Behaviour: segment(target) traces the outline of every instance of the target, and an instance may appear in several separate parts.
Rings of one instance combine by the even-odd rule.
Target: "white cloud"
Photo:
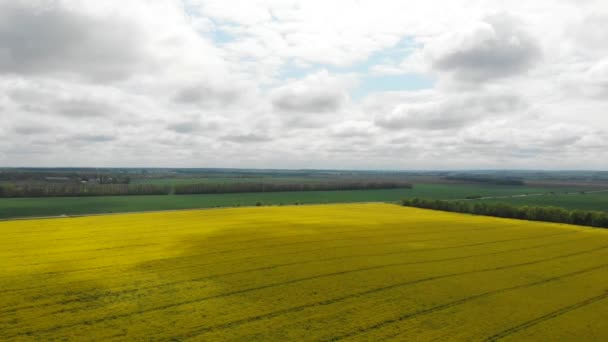
[[[80,76],[99,81],[123,79],[130,76],[135,70],[140,68],[142,62],[146,57],[146,37],[136,23],[123,16],[107,13],[88,13],[72,9],[66,2],[36,1],[5,1],[0,4],[0,58],[0,72],[12,74],[34,75],[41,74],[63,74]]]
[[[378,114],[375,120],[377,125],[388,130],[418,129],[433,130],[440,130],[460,128],[472,123],[482,121],[488,118],[499,116],[517,115],[525,111],[526,106],[518,95],[510,94],[485,94],[452,94],[442,98],[435,99],[425,102],[413,103],[407,102],[398,104],[389,112]]]
[[[252,133],[244,133],[242,134],[235,134],[223,136],[222,139],[225,140],[238,143],[256,143],[272,141],[272,137],[260,134]]]
[[[353,80],[349,78],[342,78],[331,76],[324,70],[317,73],[309,75],[303,79],[291,81],[273,91],[271,95],[273,107],[280,112],[288,112],[319,114],[318,113],[336,112],[348,99],[348,88],[352,87]]]
[[[608,58],[605,58],[588,70],[587,75],[590,85],[593,89],[597,95],[606,96],[608,95]]]
[[[372,122],[364,121],[346,121],[337,124],[332,127],[330,131],[332,136],[339,138],[351,138],[368,137],[372,137],[378,134],[378,129],[374,126]]]
[[[382,0],[338,1],[264,0],[239,1],[215,0],[106,0],[0,0],[0,153],[4,165],[189,166],[411,168],[513,167],[598,168],[608,155],[608,63],[605,56],[608,8],[603,1],[538,0],[533,2],[473,1],[438,1],[411,2]],[[409,87],[407,72],[436,80],[432,89],[401,91],[398,81]],[[369,74],[400,75],[390,91],[365,90],[383,88],[366,82],[380,82]],[[406,41],[409,49],[396,48]]]
[[[444,73],[460,81],[473,82],[481,82],[521,74],[540,61],[541,49],[537,40],[523,29],[524,25],[518,19],[506,14],[496,14],[474,23],[465,28],[447,32],[425,42],[423,49],[413,55],[405,62],[405,66],[413,70],[421,70],[425,67],[429,70]]]

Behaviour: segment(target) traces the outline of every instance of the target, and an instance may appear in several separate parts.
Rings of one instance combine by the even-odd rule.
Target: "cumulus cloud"
[[[213,77],[209,75],[201,75],[197,77],[190,77],[190,80],[177,83],[177,89],[173,93],[172,98],[173,104],[208,108],[213,107],[222,109],[238,107],[240,105],[252,105],[259,100],[259,92],[258,85],[235,74],[226,73],[220,77]]]
[[[52,130],[52,128],[46,125],[33,122],[21,122],[13,125],[14,132],[20,135],[35,135],[39,134],[46,133]]]
[[[179,121],[173,122],[169,122],[166,127],[171,131],[181,134],[190,135],[199,135],[201,134],[212,135],[223,127],[227,125],[226,120],[222,120],[221,118],[209,116],[205,117],[199,117],[197,114],[185,117]]]
[[[168,129],[178,133],[188,134],[191,133],[198,131],[201,129],[201,125],[199,122],[195,121],[183,121],[185,122],[180,122],[174,123],[167,125]]]
[[[85,143],[101,143],[108,142],[112,141],[116,139],[116,137],[111,135],[97,134],[75,134],[77,135],[69,136],[68,140]]]
[[[41,115],[54,115],[63,116],[76,119],[79,118],[89,118],[109,116],[117,114],[121,112],[109,98],[90,93],[90,90],[76,89],[72,88],[70,90],[52,87],[48,84],[29,84],[27,83],[8,90],[8,97],[18,106],[24,111]]]
[[[291,1],[257,0],[237,3],[229,0],[42,0],[0,1],[0,157],[5,165],[169,166],[367,168],[580,167],[599,168],[608,156],[608,82],[606,55],[606,6],[600,1],[541,0],[530,2],[435,0],[413,2],[382,0]],[[417,84],[416,77],[435,81]],[[381,73],[399,77],[369,77]]]
[[[223,140],[239,143],[254,143],[267,142],[273,140],[273,138],[265,135],[254,133],[246,133],[242,134],[233,134],[227,135],[222,137]]]
[[[526,163],[534,162],[559,163],[561,168],[571,168],[576,166],[569,158],[577,158],[586,159],[587,164],[599,150],[595,150],[590,155],[585,152],[590,150],[584,144],[593,141],[599,145],[607,143],[597,138],[604,133],[583,126],[558,124],[549,124],[537,122],[527,122],[528,127],[523,127],[512,122],[503,122],[500,131],[490,125],[484,124],[464,130],[459,136],[462,140],[459,144],[463,154],[491,159],[501,163],[510,162],[525,167]]]
[[[541,48],[537,39],[526,31],[522,22],[516,18],[506,14],[496,14],[487,17],[464,28],[442,34],[426,42],[423,49],[409,57],[408,63],[413,70],[420,70],[426,63],[430,69],[440,73],[446,73],[458,80],[470,82],[481,82],[521,74],[530,68],[541,59]]]
[[[74,74],[101,81],[123,79],[129,76],[134,69],[138,68],[143,56],[143,37],[139,29],[128,18],[112,15],[103,15],[97,16],[80,12],[67,6],[63,1],[4,1],[0,6],[0,72],[14,74],[30,75],[55,73]]]
[[[593,57],[604,56],[608,48],[605,43],[608,39],[608,9],[604,8],[602,9],[598,6],[589,8],[580,11],[585,14],[576,20],[566,33],[573,39],[567,43],[574,45],[575,53],[585,56]]]
[[[106,103],[89,100],[79,99],[58,101],[52,105],[55,111],[61,115],[77,118],[96,117],[106,116],[107,115],[112,114],[112,107]]]
[[[605,58],[589,69],[587,73],[587,76],[591,86],[595,88],[594,90],[600,95],[608,95],[608,58]]]
[[[405,103],[397,104],[392,111],[376,116],[375,123],[380,127],[390,130],[417,129],[436,130],[443,130],[463,127],[472,122],[476,122],[500,115],[516,114],[525,108],[525,104],[519,96],[502,94],[498,95],[487,94],[479,95],[461,94],[456,96],[419,103]]]
[[[587,63],[573,67],[563,71],[562,75],[559,76],[558,83],[561,88],[561,92],[566,96],[571,98],[582,97],[591,100],[595,100],[604,101],[608,99],[608,57],[594,61],[594,63]]]
[[[330,132],[332,136],[340,138],[367,137],[371,137],[377,134],[377,129],[372,122],[364,121],[348,121],[337,124],[331,128]]]
[[[320,72],[310,75],[300,80],[292,81],[274,90],[271,96],[273,105],[276,110],[284,112],[309,113],[324,113],[337,111],[347,100],[349,96],[347,91],[354,81],[350,79],[341,78],[329,75],[328,71],[320,71]]]
[[[205,84],[198,84],[200,85],[188,86],[183,88],[176,92],[173,98],[175,102],[184,104],[207,105],[214,105],[214,104],[227,106],[235,102],[239,97],[241,93],[238,89],[234,89],[215,87]]]

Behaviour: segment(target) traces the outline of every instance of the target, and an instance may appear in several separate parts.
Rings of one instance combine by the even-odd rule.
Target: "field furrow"
[[[592,318],[593,311],[608,312],[604,280],[608,278],[608,231],[571,226],[464,215],[380,204],[331,205],[227,209],[0,222],[0,230],[7,236],[0,257],[0,340],[35,338],[39,340],[69,339],[168,340],[378,340],[382,339],[479,340],[552,335],[551,323],[579,311]],[[582,332],[584,328],[572,323],[574,331]],[[596,326],[601,320],[590,320]]]

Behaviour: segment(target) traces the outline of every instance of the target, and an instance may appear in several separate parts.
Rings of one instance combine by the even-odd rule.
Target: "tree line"
[[[0,185],[0,197],[8,198],[17,197],[70,197],[93,196],[111,196],[134,195],[162,195],[170,193],[170,186],[163,186],[144,184],[85,184],[63,183],[45,183],[41,184],[4,184]]]
[[[513,185],[522,186],[526,184],[523,179],[511,177],[482,176],[480,175],[451,175],[443,178],[449,180],[478,183],[497,185]]]
[[[336,182],[294,183],[212,183],[186,184],[176,185],[174,189],[176,194],[202,194],[260,192],[274,192],[297,191],[325,191],[348,190],[394,189],[399,188],[405,188],[412,189],[412,184],[401,182],[375,181],[367,182]]]
[[[78,183],[82,182],[94,184],[129,184],[131,181],[131,176],[124,173],[101,173],[93,171],[48,171],[44,172],[36,171],[24,171],[2,170],[0,173],[0,181],[15,183],[29,182],[30,183],[44,182],[51,183]]]
[[[608,213],[595,211],[579,210],[568,210],[564,208],[554,207],[532,206],[514,206],[502,203],[491,203],[463,201],[454,201],[423,199],[416,198],[412,199],[402,199],[401,204],[406,206],[454,212],[516,219],[562,223],[586,226],[608,228]]]
[[[341,182],[307,183],[207,183],[176,185],[132,184],[96,184],[62,183],[16,184],[0,184],[0,198],[27,197],[70,197],[93,196],[154,195],[165,195],[174,194],[178,195],[195,194],[247,193],[252,192],[312,191],[388,189],[403,188],[412,188],[412,184],[399,182],[374,181],[376,182]]]

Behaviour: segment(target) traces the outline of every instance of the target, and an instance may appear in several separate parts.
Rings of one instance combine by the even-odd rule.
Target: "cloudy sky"
[[[518,169],[608,169],[608,2],[601,0],[470,1],[300,0],[128,0],[0,0],[0,166],[126,166],[391,169],[472,169],[485,168]]]

